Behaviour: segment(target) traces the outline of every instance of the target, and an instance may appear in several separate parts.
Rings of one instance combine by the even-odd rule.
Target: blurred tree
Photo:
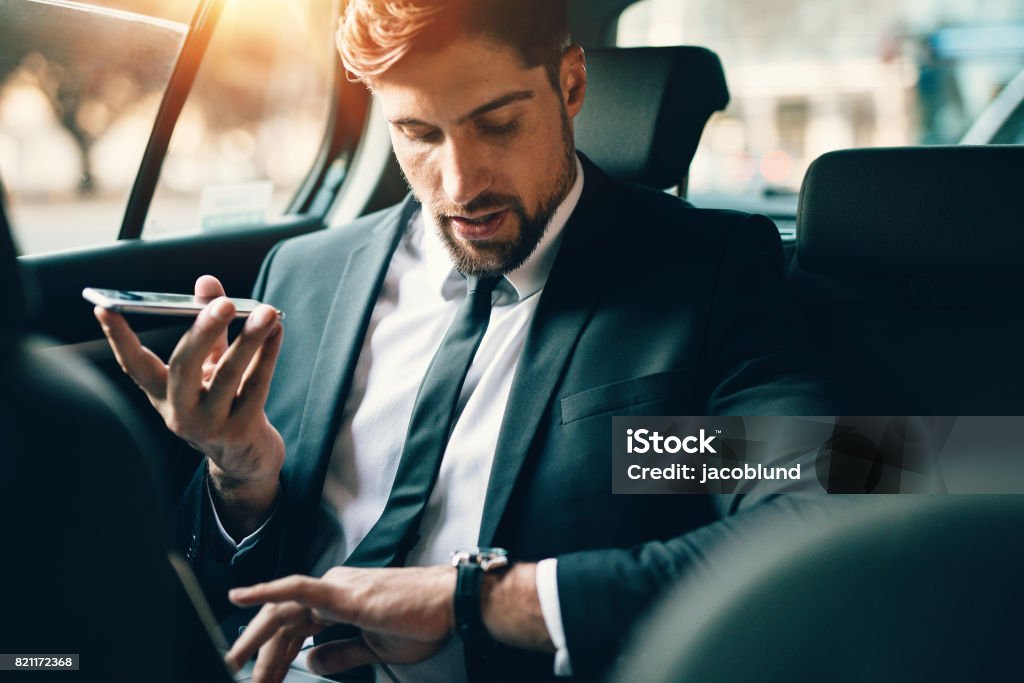
[[[30,0],[0,0],[0,89],[15,76],[28,80],[49,98],[59,124],[69,132],[78,147],[81,164],[80,193],[90,193],[96,189],[90,154],[94,142],[146,95],[163,92],[188,28],[180,21],[193,11],[197,0],[96,0],[104,9],[52,4]],[[296,104],[271,94],[265,83],[272,78],[295,82],[300,92],[307,78],[327,79],[327,62],[321,58],[328,46],[331,0],[248,0],[229,3],[200,71],[193,103],[198,105],[207,131],[213,133],[235,129],[254,129],[259,122]],[[173,17],[180,23],[152,17]]]
[[[145,17],[92,11],[82,6],[55,5],[23,0],[0,0],[0,88],[14,76],[28,80],[47,96],[59,123],[70,133],[79,151],[81,170],[78,192],[89,193],[95,190],[90,153],[93,144],[125,110],[137,102],[146,92],[161,92],[165,86],[184,37],[183,27],[164,21],[147,21]],[[160,6],[158,0],[139,0],[135,4],[141,9]]]

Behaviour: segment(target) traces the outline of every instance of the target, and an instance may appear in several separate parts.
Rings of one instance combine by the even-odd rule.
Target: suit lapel
[[[283,480],[286,491],[284,517],[291,520],[285,524],[281,558],[282,569],[288,571],[302,570],[303,548],[313,530],[304,521],[311,520],[319,502],[326,470],[337,429],[337,419],[348,393],[367,327],[392,256],[412,214],[420,207],[411,196],[374,229],[367,240],[350,251],[345,268],[338,282],[318,350],[302,415],[296,452]]]
[[[490,545],[542,419],[550,406],[566,365],[607,281],[613,255],[618,251],[613,247],[616,209],[612,198],[616,188],[606,175],[581,155],[584,171],[584,189],[578,204],[567,224],[559,252],[542,294],[514,378],[500,432],[487,490],[478,543],[482,546]]]

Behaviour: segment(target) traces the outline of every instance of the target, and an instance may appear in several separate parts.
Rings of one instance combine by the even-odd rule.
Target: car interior
[[[35,652],[42,634],[55,650],[88,653],[91,680],[119,680],[129,672],[148,672],[153,680],[230,680],[214,640],[219,636],[189,574],[190,570],[180,557],[168,556],[169,535],[162,487],[156,478],[147,437],[122,397],[95,369],[72,352],[52,349],[40,352],[41,340],[29,333],[25,321],[26,304],[4,207],[0,200],[0,281],[4,286],[8,323],[0,334],[0,374],[4,386],[1,407],[5,470],[0,498],[6,520],[3,539],[9,553],[2,575],[7,616],[0,627],[0,642],[15,652]],[[57,429],[51,421],[55,414],[63,421]]]
[[[149,238],[150,212],[162,173],[177,172],[167,156],[186,105],[207,50],[230,16],[222,0],[200,0],[182,25],[183,36],[130,183],[105,243],[18,254],[19,215],[3,211],[5,194],[15,205],[17,185],[0,186],[0,275],[7,320],[0,329],[0,433],[4,434],[2,493],[5,550],[2,579],[6,614],[0,648],[11,653],[35,646],[20,635],[45,633],[53,646],[99,653],[101,680],[121,680],[124,671],[166,672],[166,680],[227,680],[201,596],[197,597],[183,562],[166,558],[171,505],[199,462],[198,452],[188,457],[115,360],[81,292],[86,287],[189,293],[198,275],[215,273],[231,296],[248,297],[265,255],[281,240],[337,226],[400,200],[408,192],[371,95],[336,66],[330,74],[325,119],[313,156],[281,215],[212,230]],[[958,680],[1002,677],[1014,670],[1024,551],[1015,541],[1024,513],[1024,472],[1017,454],[960,444],[940,496],[879,496],[808,532],[793,534],[782,528],[758,547],[722,547],[734,571],[683,580],[623,647],[610,681],[882,680]],[[999,133],[1001,143],[871,145],[822,153],[803,172],[793,215],[776,216],[786,262],[786,280],[846,415],[927,416],[928,439],[948,443],[958,415],[1008,420],[1024,413],[1024,237],[1016,201],[1024,167],[1024,144]],[[571,0],[573,35],[587,49],[588,101],[576,124],[577,149],[614,177],[674,193],[700,206],[745,210],[745,204],[712,206],[688,192],[710,123],[731,106],[729,69],[710,46],[617,47],[616,24],[633,0]],[[26,26],[63,16],[49,0],[0,0],[0,66],[6,37],[29,35]],[[169,317],[132,320],[144,344],[166,359],[188,324]],[[87,23],[66,22],[69,44],[102,30]],[[0,106],[0,176],[7,176],[3,130],[4,109]],[[104,631],[125,634],[114,642],[100,636]],[[122,538],[138,539],[127,553]],[[157,40],[157,30],[136,40]]]
[[[865,509],[795,533],[783,530],[762,541],[758,550],[727,548],[727,571],[689,577],[677,586],[634,637],[633,648],[617,662],[614,680],[666,683],[697,680],[732,681],[1000,680],[1016,669],[1014,612],[1022,597],[1018,578],[1023,564],[1019,545],[1004,542],[1021,521],[1023,508],[1017,496],[886,496]]]
[[[849,414],[922,415],[1016,415],[1024,408],[1015,381],[1024,371],[1015,349],[1024,331],[1019,307],[1021,238],[1007,201],[1024,151],[1020,146],[938,147],[865,149],[834,152],[817,159],[809,169],[801,192],[795,251],[789,274],[791,286],[841,380]]]

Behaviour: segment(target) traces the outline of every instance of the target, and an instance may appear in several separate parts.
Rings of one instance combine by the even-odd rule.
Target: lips
[[[466,240],[484,240],[493,238],[500,230],[509,212],[508,208],[497,211],[470,217],[454,216],[450,217],[451,223],[459,237]]]

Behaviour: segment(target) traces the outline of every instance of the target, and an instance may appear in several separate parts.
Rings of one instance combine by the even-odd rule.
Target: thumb
[[[380,662],[380,660],[366,644],[361,637],[346,640],[334,641],[320,645],[309,650],[307,656],[307,665],[312,672],[319,675],[326,675]]]
[[[226,295],[224,288],[220,281],[216,277],[209,275],[202,275],[196,281],[194,291],[195,297],[202,300],[202,303],[208,303],[214,299]]]

